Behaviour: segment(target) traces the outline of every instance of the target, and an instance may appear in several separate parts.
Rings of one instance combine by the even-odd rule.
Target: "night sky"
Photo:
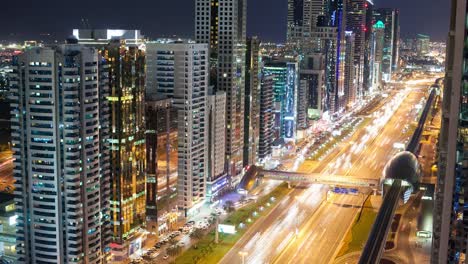
[[[191,37],[193,33],[193,26],[194,0],[32,0],[11,0],[2,2],[0,9],[0,39],[17,40],[45,38],[39,34],[50,33],[54,39],[62,40],[71,34],[73,28],[81,28],[81,18],[87,18],[93,28],[118,28],[141,29],[143,34],[152,38],[174,35],[175,34],[182,37]],[[430,34],[431,39],[445,41],[448,29],[450,1],[446,0],[375,0],[376,7],[386,7],[399,8],[401,16],[401,31],[402,37],[411,37],[418,33]],[[248,0],[248,19],[247,23],[248,35],[258,35],[261,39],[281,42],[285,40],[286,30],[287,0]]]

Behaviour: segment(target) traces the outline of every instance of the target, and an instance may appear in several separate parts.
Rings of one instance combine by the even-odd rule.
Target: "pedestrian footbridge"
[[[335,186],[354,187],[368,187],[374,189],[378,189],[380,186],[380,179],[370,178],[362,178],[350,176],[336,175],[331,175],[316,173],[302,173],[282,171],[277,171],[265,170],[259,169],[258,173],[260,177],[264,178],[284,181],[291,182],[298,182],[315,183]]]

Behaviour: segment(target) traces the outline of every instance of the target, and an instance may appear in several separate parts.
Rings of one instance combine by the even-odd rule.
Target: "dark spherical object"
[[[78,42],[78,38],[77,40],[76,36],[72,35],[70,36],[66,39],[66,43],[69,44],[77,44]]]
[[[403,151],[395,155],[386,165],[384,169],[384,176],[387,180],[388,178],[393,179],[399,179],[404,180],[411,184],[414,188],[418,184],[420,180],[421,172],[418,160],[416,156],[412,153],[407,151]]]

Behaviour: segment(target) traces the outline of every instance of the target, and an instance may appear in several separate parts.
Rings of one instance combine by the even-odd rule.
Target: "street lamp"
[[[239,251],[239,255],[241,256],[242,264],[245,264],[245,257],[248,253],[245,251]]]

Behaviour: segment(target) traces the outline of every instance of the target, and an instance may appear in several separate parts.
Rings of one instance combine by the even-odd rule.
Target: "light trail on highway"
[[[354,152],[350,150],[357,144],[346,144],[343,148],[341,153],[336,155],[335,161],[331,160],[330,163],[339,164],[336,168],[331,170],[327,167],[328,171],[337,174],[341,173],[350,177],[354,176],[359,177],[380,177],[384,165],[388,158],[389,152],[391,156],[394,150],[388,151],[388,147],[392,148],[393,143],[403,139],[405,136],[398,132],[395,124],[401,122],[400,117],[404,120],[411,120],[412,116],[405,115],[412,106],[424,95],[421,92],[412,90],[409,97],[404,91],[402,97],[396,96],[397,101],[392,100],[390,105],[385,105],[382,109],[382,113],[386,113],[386,117],[373,115],[375,121],[371,122],[372,126],[368,129],[365,128],[355,135],[360,138],[354,141],[364,143],[361,148]],[[322,216],[317,219],[311,219],[304,228],[307,234],[302,242],[291,242],[291,246],[286,250],[276,259],[274,263],[327,263],[333,259],[338,251],[340,243],[345,235],[359,209],[354,207],[350,208],[335,206],[328,203],[323,206],[326,208]],[[317,230],[311,227],[317,222],[322,223],[327,229],[320,237],[316,237]],[[379,165],[370,170],[365,165],[370,158],[365,158],[373,155],[374,161],[379,161]],[[350,168],[343,168],[347,161],[352,164]],[[378,147],[386,142],[386,148]],[[352,154],[352,160],[346,156]],[[331,213],[334,217],[329,219]],[[331,240],[334,244],[330,243]]]
[[[365,198],[364,196],[335,198],[323,203],[317,208],[312,208],[302,205],[300,211],[296,201],[290,198],[296,196],[301,197],[316,185],[312,185],[308,190],[295,190],[287,197],[289,206],[280,206],[270,213],[276,215],[275,220],[264,221],[258,226],[253,226],[223,259],[220,263],[240,263],[239,251],[248,252],[244,263],[327,263],[339,249],[338,245],[346,233]],[[395,133],[396,124],[412,118],[406,114],[414,101],[418,101],[424,94],[412,90],[402,89],[377,108],[375,112],[366,118],[370,119],[368,127],[361,127],[350,136],[348,142],[337,144],[336,148],[317,164],[312,172],[339,175],[380,177],[380,173],[375,173],[379,167],[384,166],[388,153],[383,152],[381,146],[387,147],[403,138],[402,133]],[[373,162],[378,161],[372,170],[368,170],[361,164],[368,163],[364,157],[374,156]],[[328,260],[320,261],[312,257],[317,258],[321,256]],[[300,223],[296,223],[289,219],[300,219]],[[370,148],[382,150],[377,152],[369,151]],[[295,228],[296,224],[298,228],[298,235],[296,235]],[[294,215],[288,219],[285,214]],[[301,219],[305,211],[305,221]],[[355,206],[343,206],[349,203]],[[327,164],[333,164],[332,169]],[[304,255],[304,251],[309,253]]]

